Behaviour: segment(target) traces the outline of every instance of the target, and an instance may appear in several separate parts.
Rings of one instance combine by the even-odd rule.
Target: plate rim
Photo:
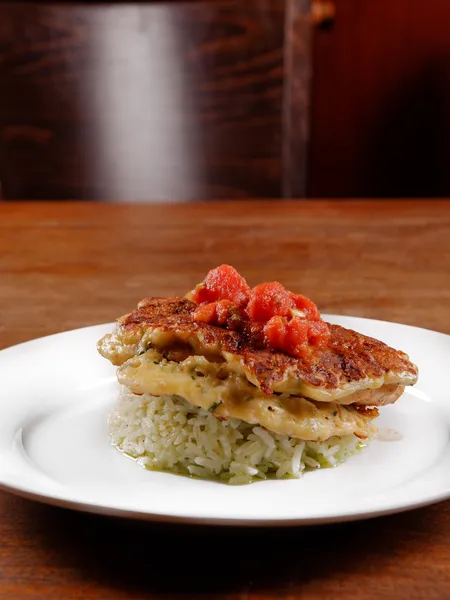
[[[251,528],[256,527],[264,528],[305,527],[354,522],[371,519],[408,512],[436,504],[450,498],[450,490],[437,495],[433,498],[406,505],[396,505],[389,508],[365,512],[332,515],[327,517],[260,519],[217,517],[182,516],[117,508],[94,503],[87,503],[50,496],[29,491],[20,487],[14,487],[0,482],[0,490],[25,499],[38,502],[47,506],[73,510],[79,512],[114,518],[122,518],[137,521],[142,521],[159,523],[210,526]]]

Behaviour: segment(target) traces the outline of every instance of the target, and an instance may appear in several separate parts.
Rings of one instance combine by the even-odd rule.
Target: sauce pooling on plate
[[[278,350],[297,357],[305,356],[314,348],[321,348],[326,346],[330,336],[329,326],[322,319],[318,308],[309,298],[289,291],[280,283],[275,281],[262,283],[251,289],[244,278],[230,265],[222,265],[208,272],[204,280],[186,296],[198,305],[194,315],[194,320],[224,327],[234,330],[241,330],[247,325],[262,328],[265,345],[272,350]]]

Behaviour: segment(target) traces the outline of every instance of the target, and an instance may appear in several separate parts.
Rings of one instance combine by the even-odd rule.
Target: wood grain
[[[310,101],[311,81],[313,68],[311,52],[312,42],[312,32],[310,8],[311,4],[310,0],[286,0],[286,10],[284,51],[284,91],[283,114],[283,146],[282,151],[283,185],[282,189],[284,197],[305,196],[308,182],[308,160],[311,105]]]
[[[0,2],[0,178],[6,199],[53,199],[164,200],[258,197],[281,197],[283,185],[283,136],[298,139],[293,157],[296,180],[300,181],[294,193],[304,193],[305,138],[285,129],[283,113],[284,92],[283,77],[286,8],[284,0],[213,0],[182,2],[106,2],[102,3]],[[307,71],[299,70],[294,79],[302,89],[304,101],[308,88]],[[310,54],[305,43],[294,50],[297,63]],[[302,0],[303,7],[294,9],[294,14],[308,5],[310,0]]]
[[[192,287],[209,268],[225,261],[234,264],[252,284],[265,279],[278,279],[290,287],[313,297],[323,311],[399,321],[450,333],[450,201],[274,202],[225,202],[155,205],[112,205],[89,203],[0,203],[0,347],[4,347],[41,335],[110,320],[130,310],[143,296],[179,294]],[[5,600],[70,599],[180,599],[261,600],[370,599],[407,600],[450,598],[450,503],[369,521],[317,528],[277,530],[198,528],[145,524],[87,515],[41,505],[0,492],[0,597]]]

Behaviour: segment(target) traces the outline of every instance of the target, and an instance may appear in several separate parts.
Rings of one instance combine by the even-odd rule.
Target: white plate
[[[51,504],[92,512],[143,519],[231,525],[299,525],[351,520],[397,512],[429,504],[450,497],[450,392],[446,385],[446,376],[450,369],[450,336],[430,331],[392,323],[347,317],[324,316],[328,320],[378,338],[407,352],[419,368],[419,383],[404,394],[395,405],[382,408],[378,424],[382,431],[393,430],[402,436],[398,441],[373,440],[368,447],[336,468],[309,472],[300,480],[266,481],[235,487],[220,483],[148,471],[126,458],[110,445],[106,426],[107,414],[116,401],[117,387],[114,367],[96,353],[96,340],[112,329],[112,324],[90,327],[31,341],[0,352],[0,486],[6,490]]]

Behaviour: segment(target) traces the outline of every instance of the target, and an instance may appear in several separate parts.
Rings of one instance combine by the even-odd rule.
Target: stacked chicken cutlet
[[[101,354],[118,367],[118,381],[123,386],[119,402],[109,422],[114,444],[139,459],[148,467],[207,477],[218,477],[233,483],[243,483],[270,475],[299,477],[306,468],[338,464],[377,431],[374,422],[381,406],[396,402],[406,387],[417,382],[418,371],[405,354],[377,340],[339,326],[325,323],[314,303],[303,296],[290,292],[277,282],[264,283],[252,289],[232,267],[222,265],[208,274],[204,281],[183,298],[148,298],[139,303],[137,310],[119,319],[115,331],[100,340],[98,347]]]

